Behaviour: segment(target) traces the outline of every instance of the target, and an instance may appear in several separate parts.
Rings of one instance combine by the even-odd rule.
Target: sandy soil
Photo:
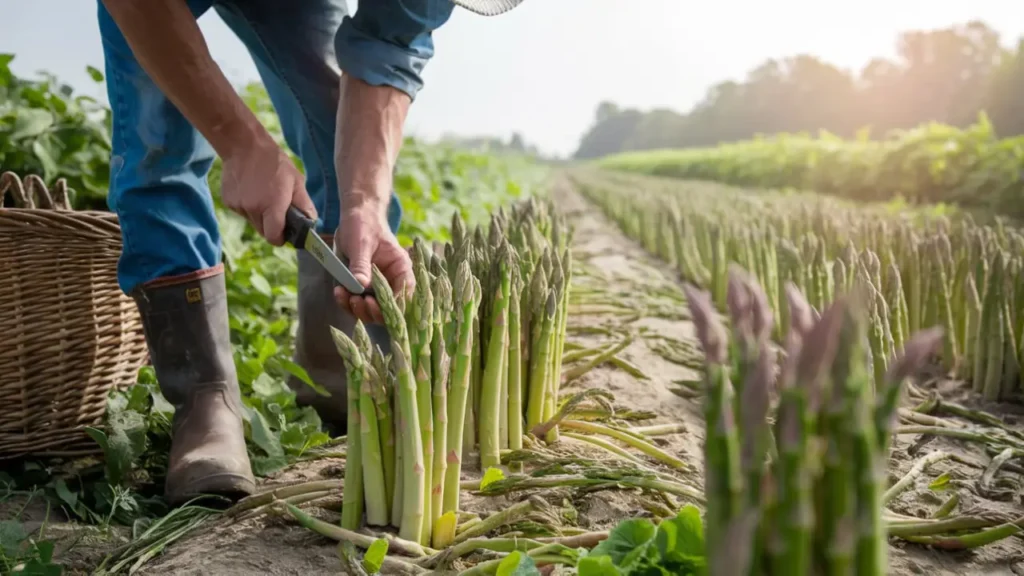
[[[694,380],[700,376],[691,369],[668,360],[657,350],[666,340],[693,344],[692,325],[686,321],[686,308],[674,273],[642,250],[563,182],[558,189],[560,207],[576,230],[574,240],[574,294],[566,352],[615,342],[628,333],[634,341],[618,355],[643,372],[639,378],[608,362],[563,385],[563,394],[597,387],[614,393],[617,406],[652,412],[656,417],[639,424],[681,422],[684,432],[655,438],[656,445],[686,462],[688,470],[674,472],[683,483],[701,490],[703,426],[698,399],[681,396],[679,381]],[[336,544],[285,519],[263,515],[239,521],[216,520],[171,545],[137,573],[148,575],[312,575],[340,573]],[[890,507],[899,513],[927,517],[946,496],[928,496],[927,484],[947,470],[959,485],[962,500],[957,511],[979,508],[1015,517],[1021,515],[1017,493],[1003,501],[983,499],[972,486],[991,458],[975,445],[948,438],[935,439],[914,456],[910,448],[920,437],[906,434],[895,441],[893,478],[901,477],[919,456],[936,449],[954,452],[973,466],[947,460],[934,465]],[[974,552],[950,553],[895,540],[891,548],[892,575],[1024,574],[1021,539],[1011,538]],[[651,515],[644,507],[652,499],[636,490],[605,490],[598,492],[551,490],[539,493],[552,504],[574,512],[576,526],[588,530],[606,530],[625,517]],[[124,542],[124,531],[112,538],[102,538],[89,531],[90,537],[59,559],[72,567],[68,573],[88,573],[112,542]],[[344,461],[327,459],[296,465],[263,484],[267,488],[289,482],[342,477]],[[500,497],[480,497],[464,492],[464,508],[481,514],[505,508],[528,495],[520,492]],[[612,456],[564,435],[557,448],[560,452],[585,455],[598,460]],[[337,524],[336,506],[306,507],[308,513]],[[62,542],[84,533],[66,525],[52,523],[48,535],[63,534]],[[653,290],[663,294],[653,301],[648,296]],[[606,310],[610,302],[617,302],[618,309]],[[25,514],[39,514],[32,507]]]

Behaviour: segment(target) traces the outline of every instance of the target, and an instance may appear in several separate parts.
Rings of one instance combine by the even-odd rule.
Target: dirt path
[[[599,210],[583,200],[564,180],[556,188],[558,204],[576,230],[573,241],[574,277],[566,353],[584,357],[563,367],[563,373],[587,362],[583,351],[631,339],[614,362],[605,362],[561,386],[564,395],[597,388],[614,394],[614,406],[622,417],[641,416],[633,425],[681,423],[681,432],[656,437],[653,444],[687,464],[684,471],[658,467],[699,492],[701,488],[703,425],[699,399],[683,384],[700,378],[688,356],[696,347],[683,296],[675,272],[623,235]],[[339,574],[336,543],[277,516],[262,515],[239,521],[218,519],[177,541],[136,573],[146,575],[266,576]],[[651,509],[670,509],[686,502],[685,497],[667,501],[639,490],[617,489],[590,491],[555,489],[537,493],[561,509],[561,521],[582,531],[607,530],[626,517],[651,515]],[[892,574],[952,575],[957,574],[1021,574],[1009,568],[1020,550],[1019,540],[1010,539],[975,553],[952,554],[898,542],[892,548]],[[264,489],[300,481],[342,478],[345,460],[327,458],[313,462],[301,463],[262,483]],[[465,492],[464,508],[477,513],[498,511],[529,496],[521,492],[499,497],[479,497]],[[612,454],[563,434],[553,451],[600,461],[616,458]],[[910,456],[907,449],[917,436],[901,436],[896,443],[900,476],[907,471],[917,456]],[[337,525],[340,498],[321,506],[307,506],[307,513]],[[959,441],[939,439],[923,451],[940,447],[986,463],[986,456],[967,453]],[[925,505],[908,496],[893,508],[910,516],[926,513]],[[956,466],[945,461],[932,467],[917,483],[922,488],[944,470],[951,470],[957,480]],[[1016,503],[993,504],[999,513],[1009,513]],[[638,454],[651,469],[659,466],[656,461]]]

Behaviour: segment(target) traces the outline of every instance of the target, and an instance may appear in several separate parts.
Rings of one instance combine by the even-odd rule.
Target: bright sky
[[[665,107],[686,111],[701,98],[708,87],[726,78],[738,78],[767,58],[810,52],[841,66],[858,69],[874,56],[894,56],[897,33],[910,28],[937,28],[979,18],[1001,32],[1004,45],[1013,45],[1024,32],[1024,3],[1011,0],[869,0],[842,3],[807,0],[717,0],[697,3],[680,0],[529,0],[508,14],[487,18],[458,9],[449,23],[435,34],[437,54],[424,73],[426,86],[411,110],[406,132],[432,140],[446,133],[508,136],[516,130],[547,153],[570,154],[592,121],[597,104],[603,100],[643,109]],[[105,94],[90,83],[84,69],[87,64],[102,69],[102,52],[95,17],[96,3],[82,0],[9,0],[4,3],[0,52],[15,52],[14,71],[25,76],[45,68],[80,89],[105,100]],[[235,83],[258,79],[254,64],[242,45],[211,10],[200,22],[215,58]]]

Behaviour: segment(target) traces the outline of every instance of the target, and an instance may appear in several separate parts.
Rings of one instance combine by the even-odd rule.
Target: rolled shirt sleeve
[[[423,86],[421,73],[434,52],[432,33],[450,18],[455,5],[449,0],[361,0],[354,16],[344,18],[335,38],[335,48],[339,66],[343,71],[372,85],[389,85],[404,92],[414,99]]]

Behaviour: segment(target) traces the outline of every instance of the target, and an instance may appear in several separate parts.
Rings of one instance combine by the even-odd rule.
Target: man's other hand
[[[339,256],[348,258],[350,271],[363,286],[370,287],[372,266],[376,265],[396,294],[404,288],[406,294],[411,295],[415,282],[410,255],[398,242],[388,225],[384,211],[370,203],[344,210],[341,215],[339,230],[335,238],[335,248]],[[340,306],[365,323],[383,324],[384,320],[378,304],[375,298],[353,295],[341,287],[335,287],[335,296]]]
[[[275,246],[283,245],[285,217],[289,205],[293,204],[302,212],[312,219],[317,219],[316,209],[305,188],[303,176],[283,150],[272,140],[268,142],[257,141],[241,147],[223,160],[222,187],[222,200],[227,207],[245,217],[260,234]]]

